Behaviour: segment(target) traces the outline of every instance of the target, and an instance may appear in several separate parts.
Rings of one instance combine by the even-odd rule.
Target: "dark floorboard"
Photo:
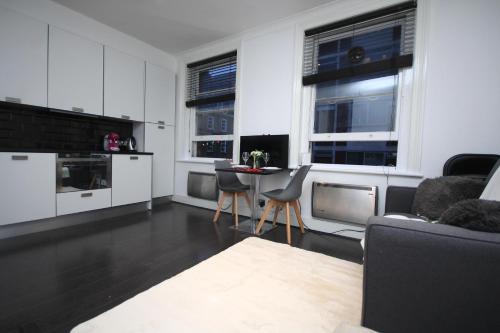
[[[156,207],[152,212],[138,213],[112,219],[0,241],[0,332],[67,332],[79,323],[89,319],[119,304],[129,298],[167,279],[223,250],[249,236],[227,228],[233,223],[230,214],[223,214],[217,225],[212,223],[213,211],[175,203],[171,203]],[[292,245],[305,249],[360,263],[362,259],[362,251],[358,241],[310,231],[302,236],[297,228],[292,228]],[[276,242],[286,243],[285,227],[281,226],[261,237]]]

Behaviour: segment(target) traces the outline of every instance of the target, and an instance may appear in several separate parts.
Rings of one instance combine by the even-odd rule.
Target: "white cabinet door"
[[[107,116],[144,122],[144,88],[145,66],[144,61],[106,46],[104,53],[104,115]]]
[[[56,165],[55,154],[27,153],[0,153],[0,225],[39,219],[54,217],[56,214],[56,173],[55,169]]]
[[[167,125],[175,125],[175,74],[164,68],[148,63],[146,63],[146,99],[145,103],[146,109],[145,116],[146,122],[157,123]]]
[[[111,207],[111,189],[97,189],[99,190],[80,191],[61,193],[57,193],[57,216],[68,214],[100,209]]]
[[[153,198],[173,195],[174,187],[174,137],[175,127],[148,123],[145,124],[145,150],[154,153],[153,158],[153,178],[152,182],[153,194]]]
[[[0,56],[0,100],[47,107],[47,45],[48,25],[31,18],[10,10],[0,7],[0,43],[1,47]]]
[[[112,206],[116,206],[141,202],[150,201],[151,199],[152,155],[112,155],[112,156]]]
[[[78,36],[54,27],[50,25],[49,32],[49,42],[48,105],[52,108],[99,115],[103,115],[103,46],[93,41]]]

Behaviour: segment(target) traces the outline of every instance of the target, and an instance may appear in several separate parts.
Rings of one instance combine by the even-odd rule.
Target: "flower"
[[[253,158],[254,160],[259,158],[263,156],[263,151],[257,150],[255,150],[250,153],[250,154]]]

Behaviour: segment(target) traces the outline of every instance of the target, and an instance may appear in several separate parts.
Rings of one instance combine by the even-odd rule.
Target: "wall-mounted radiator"
[[[378,199],[376,186],[365,186],[325,183],[313,182],[312,197],[312,216],[325,219],[335,220],[365,225],[369,217],[377,214],[377,203]]]
[[[188,195],[194,197],[207,200],[216,201],[218,200],[218,193],[219,193],[217,185],[216,178],[215,174],[209,173],[196,172],[190,171],[188,174],[188,178],[187,191]]]

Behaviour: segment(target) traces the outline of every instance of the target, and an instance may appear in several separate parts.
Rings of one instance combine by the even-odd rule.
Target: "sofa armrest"
[[[393,186],[389,186],[386,191],[385,213],[406,213],[410,214],[412,207],[416,191],[416,188],[411,187]]]
[[[445,225],[377,217],[371,217],[368,222],[365,239],[365,250],[362,325],[371,329],[385,333],[440,332],[487,332],[500,331],[500,317],[497,312],[500,307],[500,234],[481,232]]]

